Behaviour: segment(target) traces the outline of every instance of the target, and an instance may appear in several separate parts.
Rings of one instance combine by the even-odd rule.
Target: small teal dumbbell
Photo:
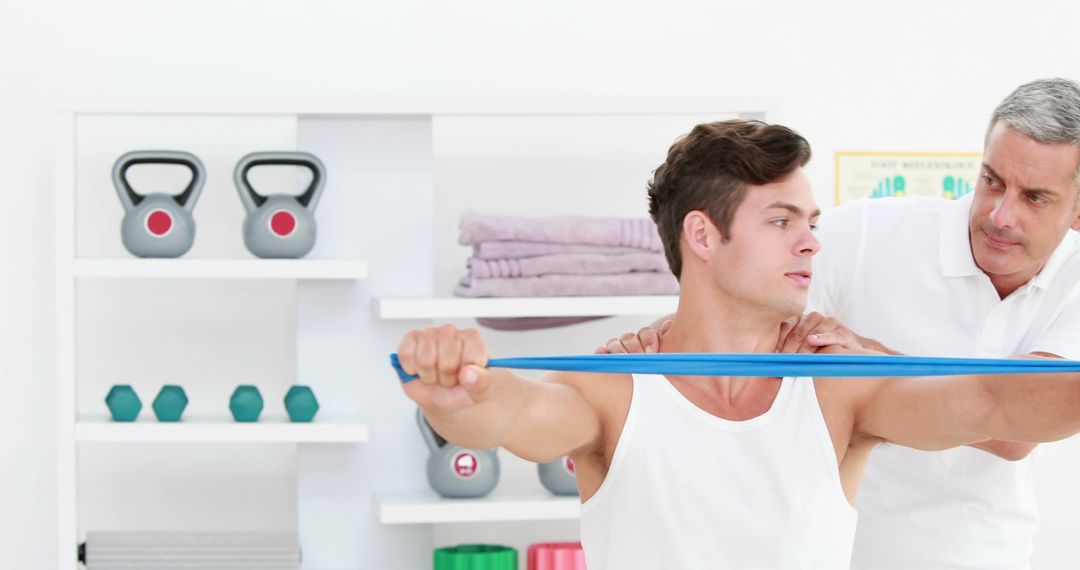
[[[291,422],[311,422],[319,409],[319,404],[311,388],[307,386],[297,385],[293,385],[288,391],[284,399],[285,407]]]
[[[229,407],[234,419],[238,422],[256,422],[260,415],[264,404],[263,399],[257,387],[250,385],[241,385],[236,388],[231,397]]]
[[[142,408],[141,402],[131,385],[114,385],[107,394],[105,401],[114,421],[127,422],[132,422],[136,420]]]
[[[153,402],[152,407],[158,420],[162,422],[175,422],[179,421],[189,401],[184,390],[180,386],[174,385],[165,385],[158,394]]]

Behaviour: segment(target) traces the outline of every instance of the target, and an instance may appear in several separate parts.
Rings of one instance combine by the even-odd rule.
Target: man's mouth
[[[1019,244],[1015,242],[999,239],[994,237],[987,231],[983,230],[983,233],[985,240],[989,246],[995,249],[1003,251],[1007,251]]]
[[[800,271],[797,271],[784,274],[798,284],[803,286],[807,286],[811,283],[812,275],[809,270],[804,270]]]

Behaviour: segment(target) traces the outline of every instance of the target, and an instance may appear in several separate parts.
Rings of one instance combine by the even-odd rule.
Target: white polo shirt
[[[976,267],[969,245],[968,220],[973,194],[955,201],[916,197],[863,200],[826,211],[818,227],[821,251],[815,258],[809,308],[834,317],[860,335],[878,340],[892,349],[911,356],[1002,357],[1031,352],[1045,352],[1080,360],[1080,239],[1071,230],[1036,277],[1002,301],[987,276]],[[873,451],[858,493],[859,521],[852,564],[857,570],[1004,569],[1023,567],[1032,555],[1032,539],[1039,522],[1031,476],[1036,454],[1012,463],[975,448],[963,447],[942,452],[924,452],[887,444]]]

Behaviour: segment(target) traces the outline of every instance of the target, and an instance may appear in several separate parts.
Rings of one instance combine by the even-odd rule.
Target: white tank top
[[[665,569],[752,570],[848,570],[857,516],[842,490],[835,452],[817,398],[812,378],[785,378],[770,410],[747,421],[729,421],[709,414],[684,397],[664,376],[634,374],[632,402],[607,475],[596,494],[582,505],[581,534],[589,570]]]

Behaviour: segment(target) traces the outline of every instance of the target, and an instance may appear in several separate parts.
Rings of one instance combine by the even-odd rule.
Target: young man
[[[536,382],[499,369],[485,369],[488,353],[478,332],[445,326],[408,332],[397,350],[403,369],[421,378],[403,386],[440,435],[468,448],[502,447],[538,463],[569,454],[574,459],[582,501],[582,537],[590,570],[657,568],[788,568],[843,569],[849,566],[856,516],[852,504],[865,463],[875,445],[886,441],[925,450],[939,450],[993,438],[1030,441],[1056,440],[1080,431],[1080,373],[1037,376],[963,376],[935,379],[844,379],[709,377],[575,373],[553,373]],[[730,121],[700,125],[672,147],[649,187],[650,212],[659,229],[672,270],[681,281],[679,308],[661,351],[737,353],[774,352],[782,323],[804,311],[819,243],[812,231],[819,214],[802,167],[811,158],[807,141],[789,129],[753,121]]]
[[[811,290],[810,307],[833,318],[811,313],[779,345],[780,352],[809,352],[834,342],[853,349],[863,345],[886,352],[936,356],[1000,357],[1023,353],[1080,360],[1080,243],[1074,230],[1080,229],[1080,85],[1066,79],[1045,79],[1024,84],[998,104],[986,133],[982,172],[974,192],[957,201],[912,198],[861,201],[825,212],[818,236],[823,245]],[[1014,570],[1028,568],[1038,517],[1032,485],[1031,443],[988,441],[942,453],[929,453],[890,445],[871,456],[859,496],[860,518],[853,565],[857,570],[970,569]],[[645,330],[625,342],[628,350],[657,349],[657,332]],[[608,344],[611,352],[625,350],[617,340]],[[856,337],[845,325],[868,338]]]

